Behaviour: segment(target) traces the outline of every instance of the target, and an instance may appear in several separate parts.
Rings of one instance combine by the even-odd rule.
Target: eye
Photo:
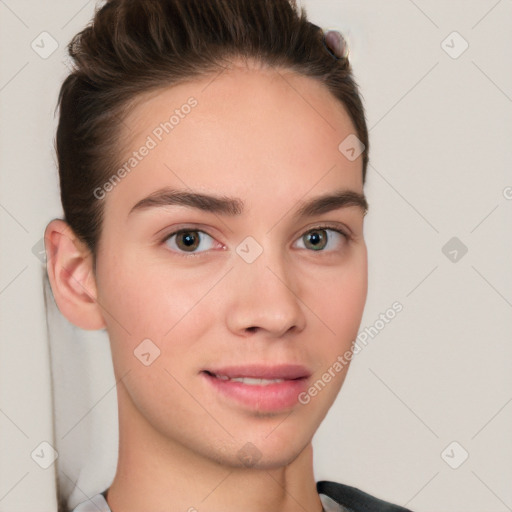
[[[202,253],[215,248],[216,244],[223,248],[225,248],[206,232],[196,229],[188,229],[184,228],[173,232],[166,236],[162,242],[166,244],[171,250],[186,256],[191,256]],[[332,252],[341,250],[346,243],[351,237],[340,229],[329,226],[319,226],[306,231],[298,240],[298,247],[302,249],[308,249],[317,252]]]
[[[182,229],[167,236],[164,241],[171,249],[178,252],[195,253],[199,253],[213,248],[214,244],[214,239],[209,235],[203,231],[190,229]],[[203,246],[202,250],[195,250],[202,244]]]
[[[304,243],[300,248],[309,249],[316,251],[326,252],[340,250],[349,238],[350,237],[341,230],[327,226],[321,226],[308,230],[298,239]]]

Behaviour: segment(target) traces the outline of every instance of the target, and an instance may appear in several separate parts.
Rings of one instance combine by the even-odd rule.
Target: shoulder
[[[339,504],[345,507],[351,512],[413,512],[408,509],[382,500],[360,490],[354,487],[339,483],[328,481],[319,481],[317,484],[317,492],[328,496]]]

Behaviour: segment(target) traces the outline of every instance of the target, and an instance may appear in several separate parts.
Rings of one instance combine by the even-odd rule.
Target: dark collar
[[[352,512],[413,512],[403,507],[381,500],[354,487],[339,483],[328,481],[319,481],[317,484],[317,492],[328,496],[341,505],[348,508]]]

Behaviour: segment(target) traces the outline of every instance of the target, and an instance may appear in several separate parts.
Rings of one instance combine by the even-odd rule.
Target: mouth
[[[249,408],[267,411],[278,411],[291,408],[298,403],[298,395],[306,389],[311,372],[304,366],[287,364],[278,366],[258,365],[250,365],[212,369],[207,369],[200,372],[223,400],[228,399]]]
[[[247,385],[264,385],[262,386],[269,385],[275,383],[283,382],[288,379],[279,378],[275,379],[269,379],[250,377],[229,377],[225,375],[221,375],[206,371],[206,373],[212,377],[217,378],[221,380],[235,382],[240,382]]]
[[[294,364],[284,364],[275,366],[271,366],[262,364],[255,364],[251,365],[235,366],[214,369],[207,369],[202,371],[211,375],[224,380],[235,379],[257,379],[269,381],[276,380],[284,381],[285,380],[295,380],[310,377],[311,373],[305,366]]]

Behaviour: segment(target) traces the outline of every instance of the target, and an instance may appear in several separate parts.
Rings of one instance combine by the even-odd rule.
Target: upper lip
[[[249,378],[272,379],[281,379],[290,380],[309,377],[311,373],[305,366],[297,364],[285,364],[270,366],[267,364],[253,364],[249,365],[241,365],[217,368],[210,368],[202,370],[219,376],[226,376],[230,378]]]

